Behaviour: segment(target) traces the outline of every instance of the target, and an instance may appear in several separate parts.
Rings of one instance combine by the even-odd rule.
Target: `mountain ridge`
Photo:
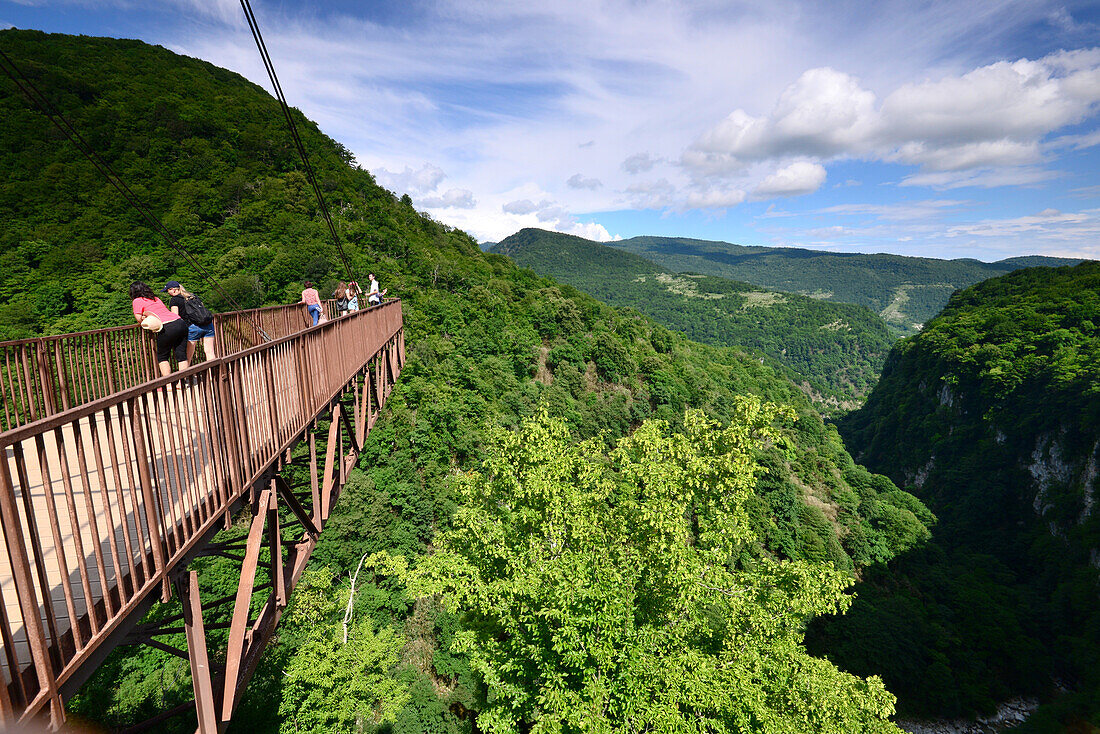
[[[894,338],[883,320],[863,306],[830,303],[794,294],[763,290],[759,286],[717,277],[670,271],[641,256],[570,235],[523,230],[499,242],[491,251],[507,255],[520,264],[579,288],[611,304],[634,308],[697,341],[722,346],[739,346],[770,359],[806,390],[820,407],[850,409],[857,406],[873,384]]]
[[[794,248],[740,245],[720,241],[670,237],[640,236],[605,244],[641,255],[664,267],[680,272],[695,272],[730,278],[777,290],[866,306],[884,317],[900,336],[912,334],[946,304],[952,292],[987,278],[1034,265],[1071,265],[1082,261],[1037,255],[1020,256],[990,263],[968,258],[948,260],[888,254],[842,253]],[[888,311],[891,304],[898,300],[902,302],[899,308]],[[898,291],[902,286],[910,286],[910,292]]]

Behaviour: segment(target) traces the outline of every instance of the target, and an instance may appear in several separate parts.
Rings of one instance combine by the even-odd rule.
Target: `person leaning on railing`
[[[308,311],[312,318],[312,325],[316,326],[319,322],[322,312],[319,296],[311,281],[304,281],[305,288],[302,292],[302,299],[299,303],[304,303],[307,307]]]
[[[155,296],[151,288],[143,282],[134,282],[129,289],[134,315],[143,328],[155,334],[156,339],[158,367],[161,375],[166,376],[171,373],[170,357],[174,355],[181,370],[187,368],[189,364],[187,360],[187,323],[181,317],[169,310],[161,300]]]
[[[197,296],[189,292],[177,281],[168,281],[162,291],[167,293],[170,297],[168,306],[171,311],[180,316],[188,323],[187,332],[187,358],[188,364],[192,361],[198,342],[202,341],[206,359],[215,359],[217,356],[215,348],[215,334],[213,316],[205,307]],[[201,306],[201,313],[205,315],[205,323],[196,323],[193,305]]]

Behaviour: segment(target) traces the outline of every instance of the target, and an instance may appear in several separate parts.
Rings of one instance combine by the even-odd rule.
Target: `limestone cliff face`
[[[1075,528],[1086,527],[1095,516],[1096,499],[1100,474],[1100,440],[1096,441],[1084,456],[1070,457],[1065,446],[1065,430],[1036,437],[1034,449],[1025,459],[1027,470],[1033,480],[1032,507],[1037,516],[1045,521],[1050,534],[1068,540]],[[1088,548],[1090,565],[1100,570],[1100,539],[1093,539]]]
[[[852,609],[865,622],[858,632],[887,627],[907,636],[909,655],[887,664],[883,676],[913,708],[932,713],[966,709],[986,711],[991,703],[1022,693],[1049,693],[1065,682],[1065,695],[1092,706],[1100,697],[1100,529],[1100,262],[1067,269],[1033,269],[988,281],[953,296],[947,308],[918,334],[899,343],[888,358],[882,377],[863,408],[845,417],[838,425],[851,453],[871,471],[884,474],[922,499],[939,519],[927,552],[890,564]]]
[[[988,540],[992,551],[1039,525],[1051,536],[1085,543],[1094,558],[1100,545],[1096,507],[1100,437],[1100,263],[1088,263],[1074,268],[1032,269],[985,282],[954,296],[946,309],[919,334],[899,343],[888,357],[881,380],[864,407],[841,422],[840,429],[854,455],[872,470],[888,475],[900,485],[914,487],[944,522],[941,533],[953,530]]]

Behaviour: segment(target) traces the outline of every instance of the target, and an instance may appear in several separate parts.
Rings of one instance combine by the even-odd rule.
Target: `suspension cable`
[[[173,249],[195,268],[201,277],[208,282],[219,295],[239,311],[246,311],[232,296],[227,293],[194,256],[189,253],[172,233],[84,138],[72,124],[43,94],[4,51],[0,48],[0,66],[21,92],[44,114],[120,193],[126,201],[139,211],[149,226],[164,238]],[[265,341],[272,341],[271,336],[264,330],[246,313],[245,319]]]
[[[321,211],[337,249],[349,281],[354,280],[351,266],[340,240],[310,163],[306,151],[277,76],[249,0],[239,0],[268,75],[282,110],[296,148],[303,162],[306,174],[316,195]]]

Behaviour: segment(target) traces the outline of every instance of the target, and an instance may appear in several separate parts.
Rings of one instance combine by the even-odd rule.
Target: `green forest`
[[[916,497],[854,462],[834,428],[786,376],[742,350],[697,344],[630,309],[619,309],[479,248],[470,236],[434,221],[379,186],[340,146],[299,115],[299,126],[356,274],[372,271],[403,303],[409,360],[368,443],[236,717],[233,730],[274,732],[893,731],[894,697],[873,672],[855,676],[806,651],[802,637],[811,618],[849,608],[856,576],[926,542],[937,519]],[[330,291],[342,271],[272,97],[233,73],[140,42],[0,30],[0,44],[234,298],[245,305],[296,301],[305,277]],[[177,279],[220,308],[212,288],[159,240],[47,121],[7,84],[0,84],[0,158],[9,175],[0,185],[0,335],[11,338],[127,323],[129,282]],[[76,718],[123,728],[190,698],[187,662],[151,648],[119,648],[68,705]],[[230,593],[237,577],[224,559],[204,557],[193,564],[210,599]],[[350,594],[349,576],[366,555],[346,644],[341,622]],[[162,731],[192,731],[195,722],[179,718],[158,726]],[[149,615],[169,616],[174,605],[162,605]]]
[[[799,384],[803,384],[820,409],[855,408],[874,385],[894,337],[884,321],[864,306],[827,302],[793,294],[762,290],[756,286],[719,277],[672,273],[639,256],[567,234],[524,229],[497,244],[491,251],[507,255],[519,264],[573,286],[612,305],[631,307],[698,342],[723,346],[737,346],[769,359]]]
[[[997,702],[1024,691],[1054,703],[1041,709],[1020,731],[1093,731],[1100,718],[1100,607],[1097,603],[1100,576],[1096,562],[1100,540],[1100,516],[1095,510],[1100,437],[1100,263],[1090,262],[1073,267],[1026,269],[983,282],[956,295],[920,335],[900,342],[888,359],[881,380],[864,407],[840,421],[841,432],[860,460],[916,493],[940,520],[931,542],[867,573],[849,616],[814,625],[810,646],[850,671],[880,671],[904,711],[922,715],[989,713]]]
[[[944,307],[953,292],[988,278],[1026,267],[1072,265],[1076,260],[1040,256],[1017,257],[991,263],[970,259],[944,260],[886,254],[839,253],[780,247],[743,246],[724,242],[680,238],[647,236],[630,238],[608,244],[642,256],[672,271],[701,273],[747,282],[764,288],[807,295],[831,301],[863,305],[881,315],[899,335],[911,335]]]

